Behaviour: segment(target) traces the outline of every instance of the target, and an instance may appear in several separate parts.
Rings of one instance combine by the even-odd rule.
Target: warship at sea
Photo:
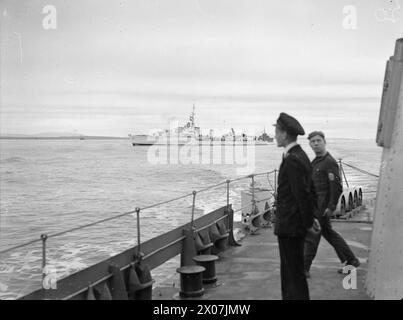
[[[193,103],[193,109],[188,121],[184,126],[179,126],[172,129],[159,130],[150,134],[135,134],[137,135],[128,134],[133,146],[168,145],[166,144],[189,145],[220,145],[224,144],[237,145],[251,144],[258,145],[266,145],[273,142],[274,139],[267,134],[265,130],[259,135],[248,135],[245,131],[237,135],[233,128],[226,133],[219,135],[215,134],[213,129],[210,129],[208,134],[202,134],[202,129],[198,126],[196,126],[195,117],[195,106]]]
[[[0,251],[0,255],[15,254],[23,247],[41,243],[42,267],[31,270],[32,276],[38,275],[38,270],[42,270],[42,284],[17,298],[24,300],[169,300],[238,300],[281,299],[280,264],[276,237],[272,231],[272,223],[276,223],[276,194],[278,169],[269,172],[259,173],[221,182],[176,198],[133,210],[53,234],[43,234],[35,239]],[[395,54],[387,61],[376,140],[377,145],[383,149],[379,175],[371,173],[340,160],[340,176],[345,187],[335,212],[340,214],[333,217],[334,226],[354,249],[361,263],[360,267],[354,269],[343,267],[343,274],[337,273],[336,258],[332,246],[322,243],[312,268],[312,277],[308,280],[311,299],[393,299],[399,300],[403,298],[403,244],[401,231],[403,226],[403,202],[401,198],[403,187],[403,38],[396,41]],[[102,261],[62,278],[51,272],[48,245],[55,238],[105,222],[132,215],[136,216],[137,244]],[[152,239],[141,241],[141,225],[147,223],[147,219],[140,219],[143,211],[162,206],[161,212],[166,211],[166,204],[190,197],[189,221]],[[226,186],[226,203],[210,212],[195,218],[195,200],[201,193]],[[362,175],[358,181],[367,177],[376,178],[376,198],[363,200],[362,193],[370,193],[348,184],[342,165]],[[173,275],[161,283],[155,283],[152,273],[156,268],[170,261],[179,267]],[[231,188],[241,180],[251,181],[250,189],[241,191],[242,208],[234,210],[230,195]],[[258,188],[255,179],[259,176],[267,178],[268,187]],[[234,222],[234,215],[241,211],[242,219],[241,225]],[[0,283],[0,290],[8,288]],[[226,309],[224,315],[232,314]],[[217,314],[217,309],[212,309],[213,314]],[[215,304],[202,303],[210,307]],[[245,307],[242,302],[237,307]],[[161,307],[158,314],[164,313]]]

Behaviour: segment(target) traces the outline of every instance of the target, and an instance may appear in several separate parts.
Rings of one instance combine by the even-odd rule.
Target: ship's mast
[[[194,122],[195,114],[195,105],[193,102],[193,108],[192,112],[190,116],[191,127],[193,128],[195,124]]]

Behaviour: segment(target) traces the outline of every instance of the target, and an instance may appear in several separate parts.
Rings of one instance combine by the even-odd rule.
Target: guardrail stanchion
[[[232,214],[234,213],[230,213],[229,194],[230,196],[230,184],[231,180],[227,178],[226,183],[227,187],[226,188],[226,212],[228,216],[228,217],[226,220],[226,229],[231,231],[230,232],[232,233],[233,229],[233,218]]]
[[[227,213],[228,217],[227,221],[227,225],[226,227],[229,232],[229,245],[234,246],[242,246],[235,240],[234,235],[234,213],[233,209],[230,210],[229,198],[230,190],[230,184],[231,180],[229,179],[226,180],[227,188]]]
[[[195,191],[192,192],[193,196],[192,210],[191,221],[191,228],[194,228],[194,218],[195,204],[195,200],[197,192]]]
[[[47,288],[45,287],[46,275],[46,242],[48,238],[47,234],[41,234],[40,238],[42,241],[42,283],[43,295],[43,299],[46,299],[46,290]]]
[[[255,183],[254,176],[252,173],[251,177],[252,181],[251,183],[252,189],[252,211],[251,216],[254,213],[255,209]]]
[[[195,242],[195,238],[196,228],[194,224],[194,220],[195,202],[197,192],[193,190],[192,194],[193,196],[192,209],[190,226],[189,228],[187,227],[183,230],[185,238],[182,246],[181,259],[181,267],[193,265],[197,264],[195,263],[197,262],[193,261],[193,257],[197,255]]]
[[[138,259],[141,259],[141,249],[140,232],[140,208],[138,207],[136,207],[135,212],[136,212],[137,224],[137,243],[138,243],[137,247],[137,251]]]
[[[226,205],[227,203],[227,212],[229,209],[229,199],[230,189],[229,191],[230,187],[230,180],[228,179],[226,180],[227,188],[227,197],[226,201],[227,199]]]
[[[339,162],[340,177],[341,181],[341,182],[343,186],[343,176],[347,187],[348,189],[349,187],[349,185],[342,165],[342,160],[340,157]]]
[[[257,229],[258,228],[254,228],[253,222],[254,218],[254,216],[257,212],[256,208],[255,191],[255,181],[253,173],[251,176],[252,182],[251,181],[252,193],[252,209],[249,218],[249,227],[252,234],[254,234]]]

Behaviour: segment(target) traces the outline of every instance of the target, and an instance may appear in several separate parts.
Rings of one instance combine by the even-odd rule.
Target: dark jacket
[[[314,214],[319,217],[323,214],[327,207],[332,210],[335,210],[340,196],[343,190],[339,172],[339,168],[337,163],[335,159],[327,152],[324,156],[320,156],[315,158],[312,162],[312,179],[315,187],[317,198],[317,207],[318,211]]]
[[[287,155],[283,160],[280,167],[278,179],[276,220],[274,233],[280,237],[288,237],[305,236],[307,231],[313,224],[313,216],[316,199],[315,197],[312,180],[311,164],[309,158],[298,144],[290,149]]]

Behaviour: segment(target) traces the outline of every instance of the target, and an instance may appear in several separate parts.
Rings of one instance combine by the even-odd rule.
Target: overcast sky
[[[129,133],[142,133],[154,128],[165,128],[170,119],[176,118],[181,123],[186,122],[194,102],[196,106],[196,119],[202,128],[262,129],[265,125],[269,133],[280,111],[284,111],[298,118],[307,131],[322,129],[331,137],[375,138],[386,61],[393,53],[395,40],[403,36],[403,9],[398,1],[370,0],[323,1],[311,0],[284,1],[196,0],[73,1],[1,0],[0,14],[1,22],[1,133],[78,132],[83,134],[125,136]],[[343,24],[345,5],[354,5],[357,10],[357,29],[344,29]],[[46,4],[56,8],[57,29],[45,30],[42,20],[48,15],[41,12]]]

